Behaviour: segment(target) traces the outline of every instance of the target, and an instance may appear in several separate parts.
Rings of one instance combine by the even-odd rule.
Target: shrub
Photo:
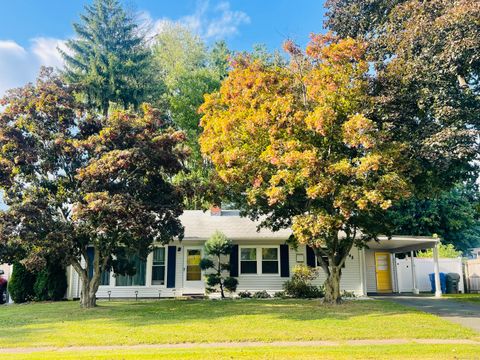
[[[461,257],[462,253],[461,251],[457,251],[453,245],[451,244],[440,244],[438,248],[439,256],[441,258],[456,258]],[[433,254],[433,249],[427,249],[429,250],[420,251],[417,253],[417,257],[420,258],[432,258]]]
[[[15,303],[22,303],[28,301],[34,300],[34,291],[35,275],[31,272],[26,269],[21,263],[18,262],[13,265],[13,271],[10,279],[8,285],[8,290],[10,295],[12,299]]]
[[[283,287],[286,295],[296,298],[320,298],[324,296],[323,288],[319,286],[312,285],[311,283],[318,275],[317,269],[313,268],[303,265],[298,265],[293,268],[293,274],[291,279],[285,282]]]
[[[275,298],[283,299],[288,298],[287,293],[286,295],[285,291],[277,291],[279,292],[275,292],[273,296]]]
[[[344,290],[341,295],[343,299],[344,298],[355,298],[356,296],[354,292],[352,291],[348,291]]]
[[[255,295],[254,293],[253,298],[260,299],[272,298],[271,297],[266,290],[262,290],[262,291],[255,292]]]
[[[252,297],[252,293],[248,291],[241,291],[243,292],[239,292],[238,295],[241,298],[250,298]]]
[[[64,298],[67,287],[67,282],[65,270],[62,266],[56,265],[50,265],[45,269],[39,272],[36,279],[34,286],[34,290],[35,298],[38,301],[52,300],[55,301],[61,300]]]

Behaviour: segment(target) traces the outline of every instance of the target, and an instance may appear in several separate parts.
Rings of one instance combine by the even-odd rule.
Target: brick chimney
[[[210,209],[211,216],[221,216],[221,211],[222,213],[221,207],[218,205],[212,205]]]

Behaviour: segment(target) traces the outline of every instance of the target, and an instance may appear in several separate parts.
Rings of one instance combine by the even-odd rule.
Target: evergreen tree
[[[225,299],[225,290],[231,292],[235,292],[238,284],[238,280],[230,276],[226,276],[225,272],[230,270],[229,262],[222,262],[223,259],[228,259],[232,251],[233,247],[231,240],[227,239],[223,233],[216,231],[207,241],[205,244],[205,253],[208,257],[202,259],[200,263],[201,270],[210,270],[210,272],[206,275],[207,291],[212,292],[217,291],[217,287],[220,290],[221,298]]]
[[[106,115],[111,101],[126,108],[132,105],[136,107],[145,99],[149,82],[146,78],[148,73],[150,54],[135,19],[124,10],[118,0],[94,0],[93,4],[85,6],[85,13],[81,15],[81,22],[72,24],[77,37],[67,42],[68,52],[61,51],[66,63],[65,75],[68,82],[80,85],[87,102],[101,111]]]
[[[13,265],[13,271],[9,282],[8,283],[8,291],[12,299],[16,303],[21,303],[29,301],[34,299],[34,294],[35,274],[27,269],[24,265],[19,262],[15,262]]]

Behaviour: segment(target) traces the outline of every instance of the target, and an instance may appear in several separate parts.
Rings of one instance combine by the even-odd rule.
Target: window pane
[[[100,285],[109,285],[110,281],[110,272],[108,271],[102,271],[100,283]]]
[[[133,256],[128,260],[132,261],[136,271],[135,275],[131,276],[127,275],[126,276],[122,275],[116,275],[116,286],[145,286],[146,270],[146,262],[137,256]]]
[[[262,248],[262,260],[277,260],[278,258],[277,248]]]
[[[155,248],[153,252],[153,262],[154,264],[163,265],[165,264],[165,248],[161,247],[163,248]]]
[[[277,274],[278,272],[278,261],[262,261],[262,273],[265,274]]]
[[[164,285],[165,283],[165,266],[153,266],[152,269],[152,285]]]
[[[187,250],[187,259],[186,280],[189,281],[200,281],[201,279],[201,269],[199,263],[200,265],[201,257],[201,250],[192,249],[188,249],[190,250]]]
[[[243,261],[242,259],[241,264],[241,273],[244,274],[256,274],[257,272],[257,262],[255,261]]]
[[[256,260],[256,248],[242,248],[241,251],[241,260]]]

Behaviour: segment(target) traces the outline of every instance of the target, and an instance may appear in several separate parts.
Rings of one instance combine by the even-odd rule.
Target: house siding
[[[342,275],[340,285],[341,290],[344,291],[354,292],[357,295],[363,295],[362,272],[361,261],[360,257],[362,256],[361,252],[355,246],[351,251],[345,262],[345,268],[342,269]],[[313,281],[313,284],[322,285],[326,278],[325,273],[320,269],[319,273],[319,277]]]
[[[374,255],[375,251],[366,249],[368,250],[365,250],[365,255],[366,277],[366,283],[367,293],[373,293],[377,292],[376,278],[375,257]]]
[[[150,254],[147,260],[147,277],[145,286],[115,286],[115,277],[111,274],[110,281],[111,285],[98,287],[97,298],[108,298],[110,293],[110,298],[135,298],[137,294],[139,298],[153,298],[182,296],[184,284],[184,246],[198,246],[204,244],[204,240],[184,240],[180,242],[176,241],[169,244],[171,246],[176,246],[176,263],[175,288],[168,288],[164,285],[150,285],[151,267],[152,262]],[[300,264],[306,264],[306,247],[301,245],[296,249],[289,246],[288,251],[290,277],[280,277],[280,263],[278,275],[268,275],[256,274],[248,275],[240,273],[237,278],[239,283],[236,292],[247,290],[251,292],[266,290],[272,294],[283,290],[283,284],[292,277],[293,266]],[[345,263],[345,267],[342,272],[341,290],[352,291],[357,295],[363,295],[362,273],[359,249],[353,248]],[[277,246],[285,244],[285,240],[257,240],[249,239],[233,241],[240,247],[245,246]],[[78,298],[80,294],[80,289],[78,276],[74,270],[69,268],[69,285],[68,294],[69,298]],[[323,271],[319,268],[319,277],[312,282],[316,285],[324,284],[325,276]],[[303,257],[303,261],[297,262],[297,255]]]

